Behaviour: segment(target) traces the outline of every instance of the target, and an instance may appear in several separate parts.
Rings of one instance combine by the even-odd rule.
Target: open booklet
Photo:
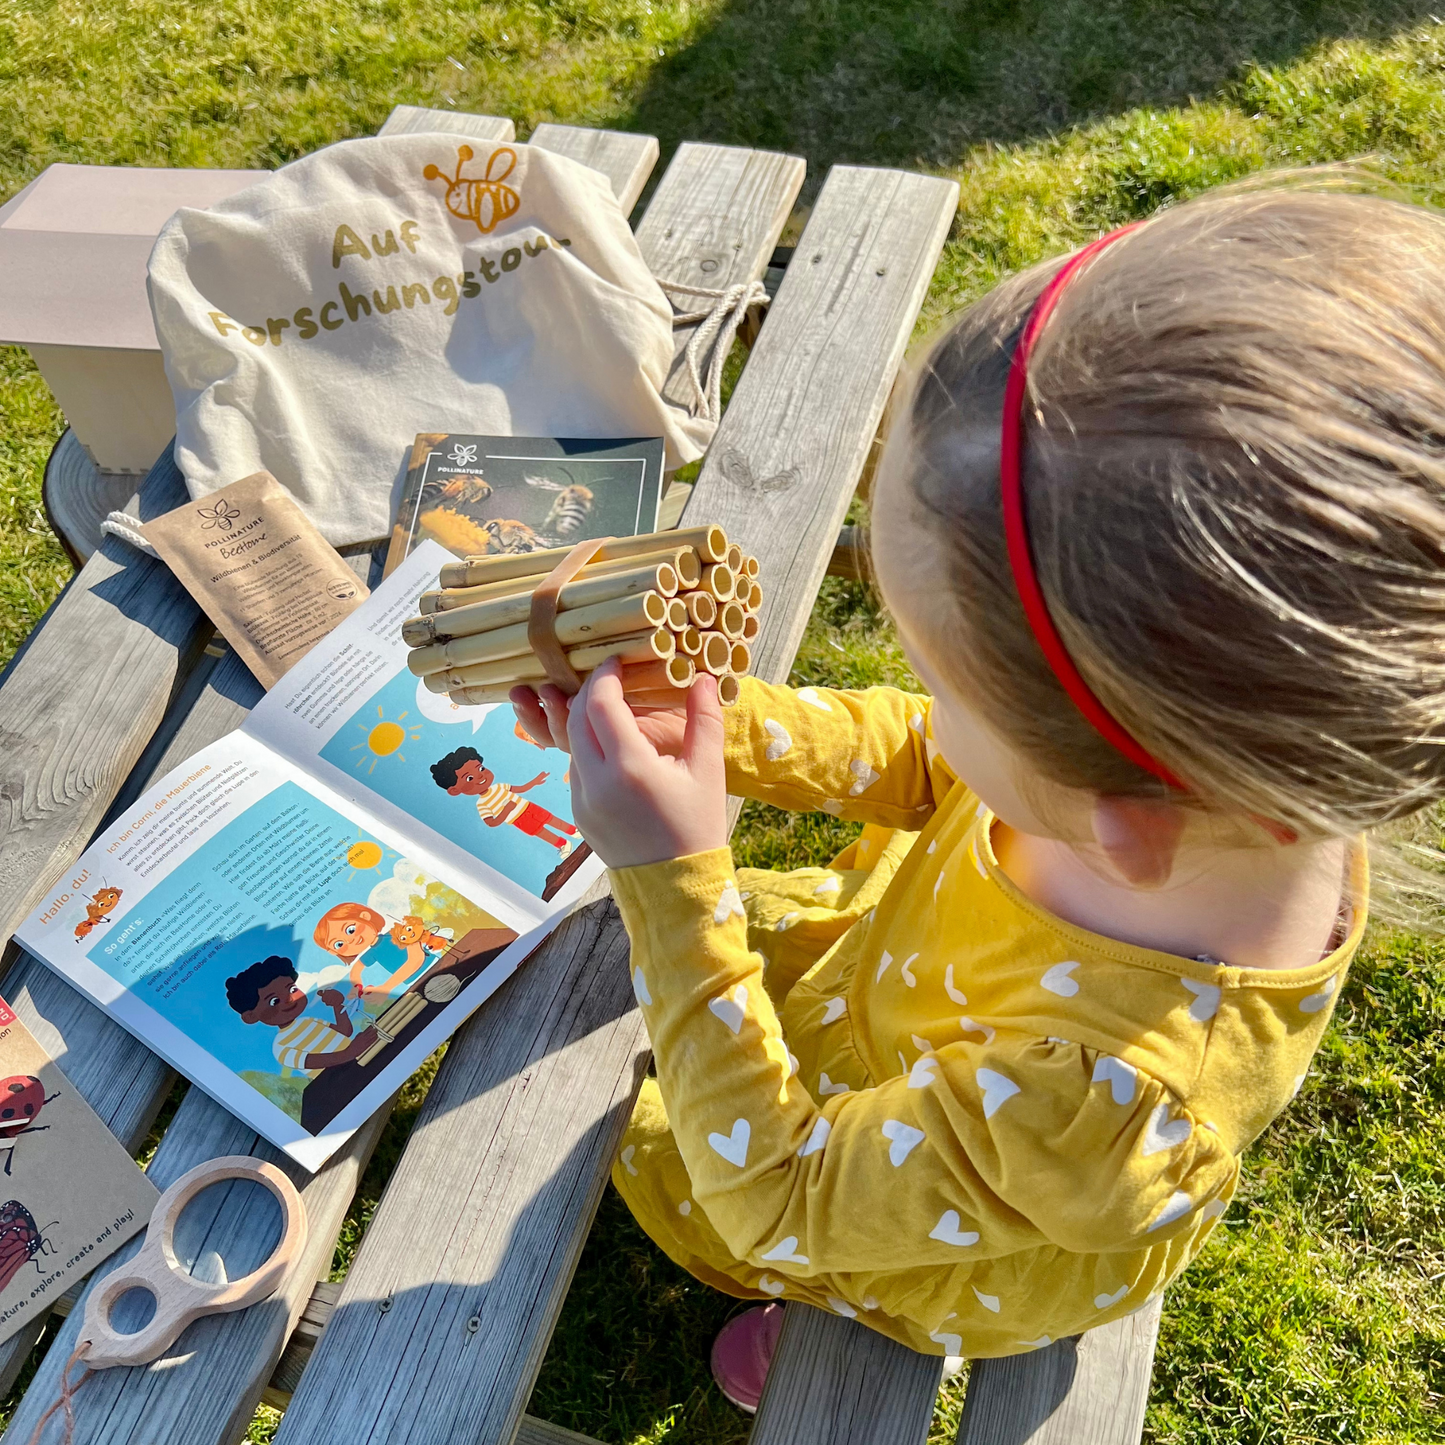
[[[205,1091],[306,1167],[315,1170],[528,955],[602,871],[572,824],[566,754],[542,750],[518,729],[510,706],[461,707],[429,691],[407,669],[399,627],[452,556],[428,541],[266,695],[239,730],[205,748],[144,793],[83,855],[17,933],[18,940]]]

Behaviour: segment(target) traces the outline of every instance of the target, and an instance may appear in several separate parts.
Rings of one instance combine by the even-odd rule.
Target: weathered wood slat
[[[222,1154],[255,1154],[287,1170],[302,1193],[309,1224],[308,1240],[296,1267],[277,1295],[243,1311],[196,1321],[161,1359],[146,1367],[110,1369],[96,1374],[76,1396],[74,1445],[204,1445],[237,1441],[244,1433],[293,1323],[309,1299],[313,1282],[329,1263],[337,1234],[389,1109],[381,1109],[315,1174],[309,1176],[198,1089],[190,1090],[162,1140],[148,1173],[162,1190],[198,1163]],[[255,1267],[275,1241],[274,1211],[256,1208],[240,1184],[217,1186],[193,1206],[213,1211],[193,1248],[203,1264],[209,1254],[245,1262],[236,1273]],[[14,1445],[26,1445],[47,1405],[57,1397],[62,1366],[74,1348],[89,1290],[141,1246],[138,1237],[99,1268],[42,1362],[4,1437]],[[59,1445],[65,1420],[57,1414],[40,1437],[44,1445]]]
[[[688,143],[680,146],[637,229],[638,242],[655,276],[664,281],[717,291],[761,276],[802,184],[807,166],[801,158],[782,154]],[[691,391],[682,381],[681,357],[696,327],[676,327],[674,364],[663,390],[668,400],[688,405]],[[679,296],[673,300],[678,311],[706,309],[706,298]]]
[[[430,109],[408,105],[396,105],[379,131],[378,135],[437,132],[461,134],[498,142],[512,141],[515,137],[515,125],[509,118],[487,116],[470,113]]]
[[[972,1368],[956,1445],[1140,1445],[1148,1399],[1151,1370],[1162,1306],[1158,1299],[1135,1314],[1026,1355],[976,1362]]]
[[[102,539],[101,522],[110,511],[122,508],[136,490],[138,479],[135,475],[103,472],[97,467],[72,430],[67,428],[55,445],[46,464],[42,486],[42,503],[49,523],[77,568],[81,567],[98,548]]]
[[[631,214],[659,157],[658,140],[652,136],[547,123],[535,127],[528,144],[568,157],[607,175],[624,214]]]
[[[762,633],[753,650],[753,671],[765,677],[787,672],[875,434],[958,201],[955,182],[908,173],[840,166],[831,170],[708,454],[683,519],[716,521],[732,533],[770,538]]]
[[[0,849],[0,940],[8,937],[84,847],[160,721],[176,681],[193,662],[210,631],[209,622],[164,565],[114,538],[106,539],[0,679]],[[144,519],[157,515],[186,500],[181,478],[168,454],[147,479],[136,502]]]
[[[943,1357],[922,1355],[845,1319],[793,1302],[785,1307],[783,1331],[748,1445],[797,1445],[814,1440],[823,1445],[917,1445],[926,1439],[943,1368]],[[1085,1436],[1073,1445],[1085,1445]]]
[[[509,1441],[516,1431],[641,1078],[647,1042],[626,975],[627,942],[615,910],[599,889],[590,904],[573,916],[453,1040],[412,1136],[343,1286],[341,1299],[285,1414],[277,1445],[357,1445],[404,1437],[414,1444]],[[718,251],[722,278],[749,279],[764,267],[802,178],[800,163],[707,147],[686,147],[664,177],[638,231],[643,254],[658,273],[680,258]],[[750,224],[728,215],[729,205],[762,205],[776,225]],[[744,540],[766,557],[764,539],[743,528]]]

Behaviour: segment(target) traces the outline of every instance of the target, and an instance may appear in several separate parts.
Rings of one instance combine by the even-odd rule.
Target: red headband
[[[1004,396],[1000,464],[1002,507],[1007,550],[1018,594],[1027,620],[1051,670],[1080,713],[1119,753],[1178,791],[1188,791],[1174,773],[1145,750],[1104,706],[1074,665],[1054,625],[1036,573],[1026,522],[1021,462],[1028,361],[1032,351],[1062,293],[1084,265],[1099,252],[1141,224],[1136,223],[1102,237],[1079,251],[1053,277],[1034,305],[1012,358]]]

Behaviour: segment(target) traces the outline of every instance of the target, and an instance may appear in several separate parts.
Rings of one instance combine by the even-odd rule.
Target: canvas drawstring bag
[[[767,299],[757,284],[710,293],[676,287],[686,320],[702,323],[682,367],[689,405],[670,405],[661,394],[673,357],[674,306],[646,265],[605,176],[568,159],[521,144],[494,144],[437,133],[344,141],[286,165],[261,182],[205,210],[183,209],[163,228],[149,261],[150,300],[177,411],[175,458],[194,499],[263,469],[279,479],[335,547],[370,541],[386,534],[402,462],[417,432],[588,437],[662,436],[669,470],[698,457],[716,427],[721,365],[747,307]]]

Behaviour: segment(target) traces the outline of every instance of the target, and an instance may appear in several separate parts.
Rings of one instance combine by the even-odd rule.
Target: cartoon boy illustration
[[[487,826],[494,828],[508,822],[527,835],[537,837],[557,848],[564,860],[576,845],[577,829],[573,824],[557,817],[539,805],[518,796],[548,779],[549,773],[543,771],[527,783],[511,785],[497,782],[494,773],[485,767],[481,754],[469,747],[460,747],[433,764],[430,770],[437,785],[453,796],[474,797],[479,816]]]
[[[409,980],[425,962],[425,951],[420,941],[413,941],[406,949],[406,959],[382,984],[368,985],[362,983],[363,955],[374,946],[387,924],[382,914],[361,903],[341,903],[328,910],[317,923],[313,935],[315,943],[330,955],[349,963],[350,997],[361,998],[371,995],[390,995]]]
[[[321,989],[318,999],[332,1009],[334,1021],[331,1025],[318,1018],[303,1016],[310,1000],[296,985],[297,969],[286,956],[270,956],[226,980],[227,1001],[247,1024],[263,1023],[278,1029],[272,1050],[280,1066],[314,1077],[325,1069],[347,1063],[363,1054],[378,1038],[373,1026],[354,1036],[352,1020],[345,1013],[343,996],[335,989]]]

